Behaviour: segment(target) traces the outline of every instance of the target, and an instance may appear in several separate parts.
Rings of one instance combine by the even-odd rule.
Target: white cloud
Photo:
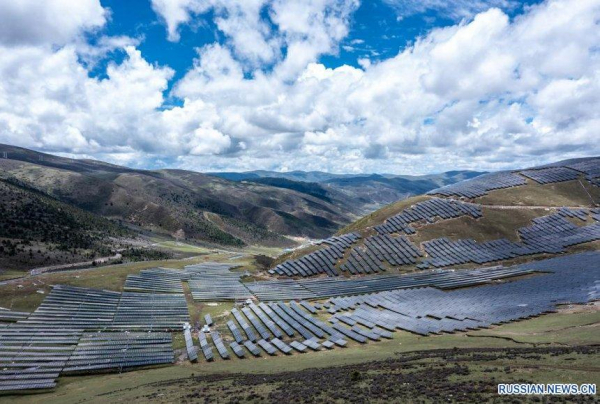
[[[229,3],[233,14],[217,11],[217,26],[227,35],[227,42],[200,47],[194,66],[173,87],[173,95],[184,100],[181,106],[163,110],[164,95],[174,71],[147,62],[131,39],[112,40],[88,50],[92,54],[118,50],[127,53],[123,63],[109,65],[104,79],[90,77],[87,66],[80,62],[82,46],[68,45],[56,48],[46,44],[0,45],[0,142],[78,154],[104,156],[114,161],[142,165],[154,158],[199,170],[275,168],[359,172],[427,172],[458,168],[495,169],[569,157],[578,154],[600,154],[597,133],[600,122],[600,32],[596,23],[600,18],[600,0],[550,0],[512,20],[502,11],[493,8],[457,25],[434,30],[397,55],[379,62],[361,61],[360,68],[346,66],[330,69],[317,62],[320,55],[334,52],[349,31],[350,17],[357,4],[353,1],[313,0],[309,1]],[[226,5],[211,1],[155,2],[155,10],[161,10],[171,36],[176,35],[181,25]],[[249,29],[261,39],[246,47],[235,27]],[[259,18],[267,10],[271,25]]]
[[[493,7],[511,9],[517,6],[518,2],[515,0],[382,0],[395,10],[399,19],[417,14],[421,14],[431,10],[435,11],[444,17],[456,20],[471,17],[477,13],[481,12]]]
[[[100,28],[105,24],[107,17],[107,12],[101,5],[99,0],[46,0],[42,1],[36,0],[2,0],[0,4],[0,43],[7,45],[59,44],[65,44],[83,32]]]
[[[210,10],[214,15],[214,23],[227,39],[227,43],[236,57],[245,62],[248,68],[254,68],[281,62],[278,66],[279,74],[287,78],[297,73],[320,55],[337,51],[337,43],[347,35],[350,14],[358,8],[359,0],[174,0],[152,0],[153,8],[166,25],[169,40],[178,41],[180,37],[179,32],[181,26],[206,17]],[[267,15],[270,21],[264,20]]]
[[[292,82],[281,79],[291,76],[278,74],[288,62],[283,60],[271,74],[248,79],[243,77],[242,67],[231,53],[218,49],[228,55],[222,64],[239,73],[206,80],[205,62],[213,59],[212,48],[200,53],[199,63],[178,85],[178,95],[201,98],[218,116],[216,128],[244,141],[248,146],[245,158],[263,165],[258,155],[268,151],[274,162],[284,152],[298,167],[339,165],[347,168],[351,161],[366,170],[396,171],[421,154],[450,169],[454,165],[491,168],[495,165],[519,164],[514,159],[522,158],[525,165],[530,157],[546,153],[545,159],[561,158],[565,149],[575,153],[599,153],[593,130],[600,109],[597,47],[600,43],[600,36],[595,22],[600,16],[599,1],[588,0],[576,3],[554,0],[533,8],[526,14],[512,21],[497,8],[479,14],[470,22],[435,30],[395,57],[373,64],[363,61],[361,69],[345,66],[335,69],[326,68],[309,57],[299,63],[303,68]],[[290,32],[301,32],[308,24],[298,11],[291,8],[289,23],[278,22]],[[561,60],[565,52],[573,56],[568,60]],[[326,155],[330,160],[326,162],[318,157]],[[380,159],[370,163],[366,159]]]

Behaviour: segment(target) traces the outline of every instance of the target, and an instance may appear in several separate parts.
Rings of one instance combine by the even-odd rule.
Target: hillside
[[[12,181],[0,180],[0,252],[0,268],[18,269],[76,262],[112,255],[112,249],[118,245],[117,240],[120,237],[132,236],[132,232],[112,222],[34,191],[19,183]]]
[[[7,158],[0,158],[0,178],[9,179],[56,200],[98,216],[121,222],[127,226],[165,236],[175,234],[188,240],[235,246],[254,244],[277,246],[290,246],[295,244],[289,237],[302,237],[319,238],[328,236],[353,219],[354,215],[323,199],[294,190],[260,184],[235,182],[195,172],[179,170],[136,170],[101,162],[63,158],[7,145],[0,145],[0,152],[6,153]]]
[[[554,254],[585,249],[598,249],[600,242],[600,189],[598,185],[600,176],[600,157],[559,162],[550,165],[514,171],[488,174],[432,190],[425,194],[398,201],[367,215],[338,231],[335,237],[327,240],[319,246],[310,246],[285,255],[276,260],[272,273],[290,276],[309,276],[317,274],[342,275],[388,271],[408,272],[420,269],[518,262]],[[355,240],[344,240],[350,234]]]
[[[474,171],[452,171],[444,173],[420,176],[410,176],[387,174],[334,174],[315,171],[307,172],[301,171],[279,172],[257,170],[238,173],[234,172],[208,173],[221,178],[241,182],[251,182],[269,185],[289,189],[293,189],[332,202],[346,210],[361,216],[369,213],[390,203],[416,195],[422,194],[436,188],[479,176],[485,173]]]

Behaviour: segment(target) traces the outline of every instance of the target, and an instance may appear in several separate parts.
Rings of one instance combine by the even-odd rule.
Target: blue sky
[[[349,33],[334,53],[320,56],[318,61],[331,68],[347,65],[358,67],[358,59],[366,57],[376,60],[382,60],[394,56],[406,47],[435,27],[443,27],[452,25],[458,22],[454,16],[447,15],[446,10],[431,9],[402,17],[388,1],[369,1],[361,3],[350,19]],[[101,4],[110,10],[110,19],[102,33],[111,36],[123,35],[142,39],[138,47],[142,52],[146,60],[173,68],[175,73],[171,84],[183,77],[197,55],[195,49],[215,42],[222,43],[226,40],[213,21],[211,13],[207,13],[195,24],[181,28],[179,41],[175,42],[168,40],[165,34],[165,27],[160,18],[153,10],[149,0],[129,0],[125,2],[117,0],[102,0]],[[503,9],[511,18],[522,13],[524,8],[540,1],[518,1]],[[92,74],[101,76],[105,73],[104,68],[111,59],[120,61],[124,53],[115,53],[105,60]]]
[[[599,154],[596,129],[600,123],[600,79],[598,50],[600,46],[600,0],[554,0],[521,2],[513,0],[127,0],[80,0],[75,3],[65,0],[0,2],[0,141],[73,157],[95,158],[143,168],[177,167],[202,171],[267,169],[276,170],[304,169],[337,172],[383,172],[419,174],[455,169],[491,170],[543,163],[563,158]]]

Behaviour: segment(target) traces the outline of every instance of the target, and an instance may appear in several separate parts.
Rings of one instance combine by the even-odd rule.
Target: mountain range
[[[140,170],[93,160],[71,159],[8,145],[0,145],[0,183],[2,187],[0,235],[3,245],[1,265],[11,266],[18,260],[16,267],[67,262],[103,255],[128,245],[127,241],[140,235],[173,238],[194,243],[239,247],[250,245],[285,247],[297,245],[298,239],[327,237],[364,214],[384,204],[480,174],[472,172],[454,172],[424,177],[407,177],[387,175],[340,175],[311,172],[276,173],[270,172],[202,174],[198,172],[172,169],[156,170]]]

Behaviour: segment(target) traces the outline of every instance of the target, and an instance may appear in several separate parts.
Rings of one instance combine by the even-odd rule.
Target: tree
[[[185,237],[185,233],[183,229],[180,229],[171,235],[177,240],[175,241],[179,242],[180,239],[184,239]]]

